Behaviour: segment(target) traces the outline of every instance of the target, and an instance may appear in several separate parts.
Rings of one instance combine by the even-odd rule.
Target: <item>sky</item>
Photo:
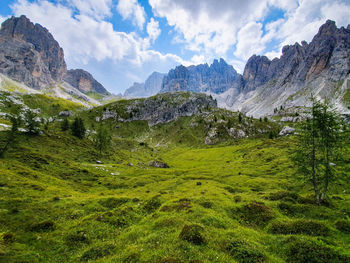
[[[265,55],[270,58],[279,57],[283,46],[304,40],[310,42],[320,27],[328,19],[334,20],[338,27],[350,24],[350,0],[175,0],[1,0],[0,11],[0,23],[9,17],[25,14],[32,22],[40,24],[48,29],[64,50],[68,69],[81,68],[88,71],[112,93],[122,93],[135,82],[143,82],[154,71],[165,73],[176,66],[182,64],[186,66],[206,63],[211,64],[214,58],[223,58],[241,74],[244,69],[244,65],[251,55]]]

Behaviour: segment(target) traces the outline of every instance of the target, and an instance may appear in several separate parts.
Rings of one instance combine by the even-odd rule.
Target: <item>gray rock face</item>
[[[84,93],[95,92],[104,95],[109,95],[109,92],[103,87],[104,86],[97,81],[96,81],[90,73],[81,69],[71,69],[73,70],[68,70],[66,76],[65,74],[64,80],[72,86],[76,88],[80,91]]]
[[[290,135],[295,133],[295,129],[291,127],[287,126],[284,126],[286,127],[282,127],[284,128],[280,131],[279,136],[285,136]]]
[[[62,81],[67,69],[64,59],[64,54],[62,49],[47,29],[38,24],[34,24],[24,16],[18,18],[13,17],[3,22],[0,32],[0,72],[17,81],[22,82],[28,86],[37,89],[41,89],[54,83]]]
[[[209,108],[218,106],[217,105],[216,101],[211,97],[204,94],[184,92],[178,92],[174,93],[159,94],[150,98],[135,100],[130,100],[122,102],[116,102],[117,109],[114,109],[113,104],[109,107],[106,110],[103,114],[104,119],[111,118],[117,121],[129,121],[142,120],[147,121],[151,125],[155,125],[161,123],[167,123],[177,119],[177,118],[195,115],[208,110]],[[108,117],[106,114],[108,111]]]
[[[124,96],[124,97],[133,98],[139,98],[152,96],[158,93],[161,89],[162,82],[165,75],[165,74],[157,72],[153,72],[147,79],[144,83],[134,83],[130,88],[125,91]]]
[[[181,65],[169,71],[169,73],[164,77],[162,85],[161,92],[189,91],[194,92],[208,92],[217,94],[222,93],[231,88],[239,90],[242,88],[242,77],[237,73],[233,67],[229,65],[221,58],[220,61],[216,60],[209,67],[208,64],[203,64],[196,66],[185,67]]]
[[[319,31],[308,45],[304,40],[301,44],[297,43],[293,45],[285,46],[282,50],[282,57],[271,60],[263,56],[252,56],[248,61],[245,67],[243,77],[243,85],[242,92],[237,95],[234,91],[218,98],[219,105],[234,110],[240,110],[246,113],[257,117],[273,113],[274,108],[278,108],[282,105],[285,107],[308,106],[308,97],[312,94],[318,97],[329,98],[338,108],[342,112],[347,111],[341,101],[349,85],[348,82],[350,78],[350,32],[349,28],[337,28],[333,21],[328,20],[325,24],[320,27]]]

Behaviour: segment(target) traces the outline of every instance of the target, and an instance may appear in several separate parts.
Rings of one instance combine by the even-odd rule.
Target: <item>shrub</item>
[[[115,248],[115,246],[111,245],[105,245],[107,246],[94,247],[84,252],[82,256],[81,257],[81,261],[85,261],[96,260],[98,259],[112,254],[112,253]]]
[[[99,199],[99,204],[100,204],[105,207],[108,208],[112,209],[118,207],[123,204],[128,202],[131,199],[127,198],[115,198],[111,197],[113,198],[108,198],[100,200]]]
[[[285,201],[295,202],[299,199],[299,195],[293,192],[283,191],[279,191],[277,192],[271,193],[268,198],[269,200],[274,201],[282,200]]]
[[[153,198],[151,199],[146,202],[144,206],[144,210],[148,213],[151,213],[155,211],[160,207],[162,203],[161,202],[158,198]]]
[[[234,242],[230,242],[228,246],[226,247],[226,251],[227,251],[233,256],[236,261],[244,263],[260,263],[267,262],[267,259],[265,255],[261,252],[250,245],[244,242],[240,241],[232,241]]]
[[[297,210],[295,205],[285,202],[282,202],[277,205],[277,206],[279,210],[283,213],[287,215],[295,215],[297,211],[295,210]]]
[[[66,243],[71,246],[78,245],[82,243],[88,244],[89,242],[88,238],[87,237],[85,232],[81,231],[76,231],[78,232],[68,234],[65,238]]]
[[[203,227],[202,227],[198,225],[185,225],[182,230],[179,236],[179,238],[185,241],[192,243],[196,245],[201,245],[206,243],[206,242],[201,232],[204,230]]]
[[[209,208],[207,209],[212,208],[213,204],[212,202],[208,201],[203,201],[205,202],[201,202],[200,205],[205,208]]]
[[[86,131],[83,120],[79,117],[76,117],[74,121],[71,126],[72,134],[80,139],[82,139],[84,136]]]
[[[237,203],[242,201],[242,197],[240,196],[235,196],[234,199],[235,202]]]
[[[335,224],[336,228],[340,231],[345,233],[350,234],[350,222],[348,220],[340,219],[342,220],[338,220]]]
[[[297,220],[295,221],[278,221],[272,222],[269,228],[269,232],[273,233],[274,234],[286,234],[284,235],[293,234],[301,234],[317,236],[324,236],[328,234],[329,232],[329,228],[324,224],[323,223],[311,220]]]
[[[268,207],[262,202],[255,202],[255,201],[237,209],[237,211],[241,220],[248,225],[263,226],[269,221],[275,217],[275,215],[272,210]]]
[[[287,258],[287,262],[300,263],[330,263],[349,262],[350,258],[339,254],[331,247],[326,245],[322,242],[318,240],[314,240],[306,238],[300,237],[291,237],[287,242],[287,250],[286,254]]]
[[[7,244],[11,243],[15,241],[15,238],[13,234],[11,233],[3,233],[1,234],[0,235],[0,240],[3,240],[4,243]]]
[[[53,231],[55,229],[55,225],[54,222],[50,221],[43,221],[45,222],[38,223],[31,226],[30,230],[33,232],[46,232]]]

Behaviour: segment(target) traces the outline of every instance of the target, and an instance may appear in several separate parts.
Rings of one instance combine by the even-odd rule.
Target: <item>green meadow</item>
[[[345,148],[345,159],[337,164],[337,177],[330,190],[328,202],[320,207],[314,203],[312,189],[298,173],[292,159],[295,140],[294,136],[280,137],[274,135],[282,127],[277,123],[267,122],[246,118],[239,124],[237,114],[217,109],[204,117],[200,115],[181,118],[169,123],[150,127],[145,121],[117,123],[110,120],[105,122],[113,132],[113,140],[108,150],[100,155],[89,136],[81,140],[71,135],[70,131],[61,131],[59,121],[54,122],[44,134],[33,136],[19,132],[15,142],[0,161],[0,262],[152,262],[156,263],[243,262],[350,262],[350,147]],[[42,106],[41,114],[48,116],[68,108],[84,118],[87,128],[91,130],[98,125],[94,120],[103,107],[83,111],[67,102],[56,101],[57,109],[52,109],[51,104],[31,99],[34,108]],[[235,127],[243,127],[250,137],[242,139],[231,139],[223,126],[229,122]],[[203,144],[206,134],[212,126],[222,131],[214,145]],[[170,168],[157,168],[150,165],[153,160],[166,163]],[[1,131],[0,142],[4,143],[7,131]]]

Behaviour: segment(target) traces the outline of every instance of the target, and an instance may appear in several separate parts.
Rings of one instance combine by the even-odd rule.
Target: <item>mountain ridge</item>
[[[64,92],[70,94],[78,94],[81,92],[87,95],[91,92],[95,92],[103,96],[110,94],[100,83],[93,78],[91,74],[81,69],[77,70],[67,70],[67,66],[64,57],[64,52],[49,30],[39,24],[32,23],[25,15],[18,17],[12,17],[4,21],[1,26],[0,33],[0,73],[10,78],[15,81],[20,82],[31,88],[46,92],[48,89],[59,90],[55,87],[67,87]],[[61,88],[60,92],[56,92],[56,96],[64,95]],[[92,100],[88,103],[100,103],[95,100]],[[84,100],[91,100],[84,96]]]

